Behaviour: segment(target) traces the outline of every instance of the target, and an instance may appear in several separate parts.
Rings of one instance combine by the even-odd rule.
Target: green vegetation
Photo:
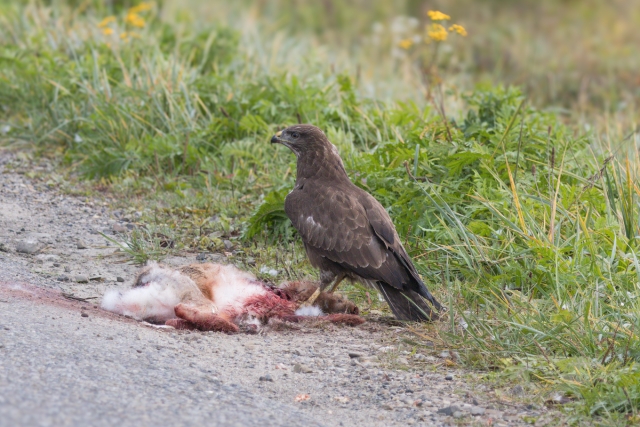
[[[320,3],[296,9],[286,0],[251,4],[194,4],[180,11],[173,3],[131,6],[117,2],[114,11],[96,3],[0,5],[0,124],[4,143],[25,147],[57,160],[70,181],[86,180],[93,190],[117,196],[116,204],[141,213],[145,227],[131,232],[122,248],[134,262],[161,257],[171,250],[228,251],[223,241],[232,240],[236,250],[230,259],[249,264],[277,266],[284,278],[312,274],[302,248],[281,207],[295,175],[294,157],[284,148],[267,143],[275,131],[291,123],[308,122],[321,126],[338,147],[352,180],[375,195],[387,208],[428,286],[450,307],[443,321],[416,329],[421,336],[440,337],[460,354],[460,362],[495,378],[534,382],[540,401],[558,392],[573,401],[564,407],[577,417],[594,416],[603,422],[632,421],[640,407],[640,281],[638,153],[635,148],[639,83],[628,74],[639,64],[628,53],[637,41],[638,12],[630,2],[619,1],[617,14],[599,2],[543,1],[503,7],[501,1],[448,2],[445,10],[468,29],[469,38],[453,37],[442,43],[396,45],[420,33],[427,22],[419,1],[394,6],[380,0],[367,13],[355,14],[348,4],[324,12]],[[385,309],[367,300],[363,289],[352,285],[344,290],[365,309]],[[411,12],[423,22],[400,20],[402,29],[394,30],[392,16]],[[549,15],[540,29],[522,10]]]

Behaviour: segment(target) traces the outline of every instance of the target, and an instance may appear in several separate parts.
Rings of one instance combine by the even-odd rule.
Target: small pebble
[[[445,376],[445,380],[450,381],[454,380],[453,379],[453,375],[449,374]]]
[[[296,373],[311,373],[313,372],[311,368],[305,365],[301,364],[295,364],[293,368],[293,372]]]
[[[273,377],[272,379],[271,375],[267,374],[268,375],[261,376],[259,377],[259,381],[272,382],[273,382]]]
[[[81,313],[81,317],[89,317],[89,315],[87,313],[83,312]]]
[[[78,283],[88,283],[88,277],[85,275],[80,274],[80,275],[75,276],[75,281]]]
[[[83,250],[88,248],[86,244],[83,242],[82,241],[78,241],[76,247],[77,245],[77,249]]]
[[[40,249],[39,246],[38,242],[34,240],[23,240],[19,242],[18,242],[16,246],[16,251],[20,253],[30,254],[34,254],[35,253]]]
[[[116,233],[123,233],[127,231],[127,228],[121,224],[117,223],[115,223],[112,227],[113,231]]]
[[[360,353],[354,352],[350,352],[349,351],[348,356],[353,359],[354,358],[358,358],[362,357],[362,354]]]
[[[233,243],[229,240],[223,240],[223,243],[225,247],[227,250],[231,250],[233,247]]]
[[[60,264],[58,263],[53,263],[53,267],[60,267]]]
[[[206,261],[207,259],[207,254],[205,253],[200,253],[196,256],[196,260],[199,261]]]
[[[443,408],[440,409],[436,412],[439,414],[445,415],[447,416],[451,416],[455,413],[460,411],[460,408],[454,405],[455,406],[450,406]]]
[[[116,279],[117,282],[123,282],[126,280],[122,277],[118,276]]]
[[[477,406],[475,406],[471,408],[470,412],[472,416],[479,416],[484,414],[485,413],[485,409]]]
[[[70,273],[71,272],[71,268],[69,266],[65,266],[64,269],[64,270],[66,273]]]
[[[254,266],[256,263],[255,259],[252,257],[248,257],[246,260],[247,265]]]

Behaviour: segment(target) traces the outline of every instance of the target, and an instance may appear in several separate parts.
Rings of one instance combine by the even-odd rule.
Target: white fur
[[[231,265],[220,265],[215,279],[215,283],[211,285],[213,289],[212,295],[214,304],[221,310],[226,309],[243,310],[245,301],[250,297],[258,295],[267,295],[267,290],[262,286],[254,281],[257,279],[250,273],[242,271]]]
[[[316,306],[305,306],[298,308],[295,312],[296,315],[303,316],[321,316],[324,314],[320,308]]]
[[[174,307],[181,302],[191,299],[197,299],[200,292],[195,283],[188,277],[176,271],[161,267],[152,262],[150,271],[141,280],[144,286],[130,289],[124,292],[116,290],[109,290],[105,294],[101,305],[103,309],[123,315],[130,316],[138,320],[149,319],[158,322],[163,322],[175,317]]]
[[[164,322],[175,317],[174,307],[181,302],[204,302],[210,304],[214,313],[227,310],[242,310],[248,298],[258,295],[265,295],[268,291],[256,281],[255,277],[250,273],[242,271],[231,265],[215,265],[212,272],[210,285],[213,304],[206,299],[193,280],[180,272],[160,266],[154,262],[149,262],[147,271],[139,280],[141,286],[124,291],[110,290],[106,292],[101,305],[103,309],[132,317],[138,320],[149,320],[155,322]]]

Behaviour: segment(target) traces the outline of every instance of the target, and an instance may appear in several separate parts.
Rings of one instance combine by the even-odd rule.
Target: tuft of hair
[[[299,308],[295,311],[295,315],[302,316],[310,316],[314,317],[321,316],[324,314],[320,308],[316,306],[304,306]]]
[[[322,292],[318,297],[314,305],[318,307],[326,314],[334,313],[359,314],[359,310],[357,306],[339,294],[335,293]],[[310,281],[290,281],[281,285],[281,290],[289,296],[291,300],[301,303],[307,300],[318,288],[318,284]]]
[[[138,277],[136,287],[123,292],[116,290],[110,290],[105,293],[101,305],[103,309],[119,314],[132,317],[138,320],[144,320],[156,323],[164,323],[167,319],[175,318],[174,307],[184,300],[196,300],[202,298],[199,290],[196,285],[189,277],[155,263],[150,263]]]
[[[331,314],[323,318],[332,323],[343,324],[349,326],[357,326],[362,324],[366,322],[365,319],[357,315],[349,314]]]
[[[106,291],[103,297],[101,304],[101,308],[102,308],[108,311],[115,312],[119,311],[119,307],[121,303],[122,297],[122,293],[117,290],[112,289]]]

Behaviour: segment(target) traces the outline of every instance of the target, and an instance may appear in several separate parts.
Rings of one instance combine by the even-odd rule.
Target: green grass
[[[548,1],[498,7],[502,2],[450,2],[445,10],[469,29],[469,39],[451,38],[434,56],[434,44],[398,51],[393,16],[412,13],[424,20],[419,2],[375,2],[370,11],[354,15],[352,6],[292,8],[287,0],[216,5],[216,9],[193,1],[188,13],[168,1],[140,13],[145,27],[136,28],[125,20],[129,4],[117,1],[114,11],[92,1],[71,7],[58,1],[51,6],[0,4],[0,122],[3,142],[55,160],[60,167],[55,175],[29,175],[83,195],[106,194],[114,205],[143,225],[118,243],[132,262],[161,258],[172,251],[227,252],[230,260],[272,281],[313,275],[300,243],[283,212],[283,200],[295,177],[295,159],[285,148],[267,143],[276,130],[299,121],[320,125],[340,150],[352,180],[373,194],[387,208],[427,284],[450,307],[445,320],[415,331],[424,336],[439,336],[461,355],[461,362],[495,381],[530,381],[539,402],[558,392],[573,401],[562,407],[577,420],[592,417],[603,424],[630,421],[640,408],[640,306],[638,154],[635,150],[638,84],[626,74],[639,64],[627,54],[638,36],[631,29],[639,14],[626,2],[620,2],[617,13],[595,3]],[[361,287],[350,286],[344,292],[367,311],[385,309]],[[105,34],[98,23],[113,13],[112,34]],[[525,12],[549,15],[542,29]],[[264,264],[279,271],[277,279],[260,272]],[[371,30],[374,21],[384,23],[382,30]],[[579,53],[594,53],[588,61]]]

